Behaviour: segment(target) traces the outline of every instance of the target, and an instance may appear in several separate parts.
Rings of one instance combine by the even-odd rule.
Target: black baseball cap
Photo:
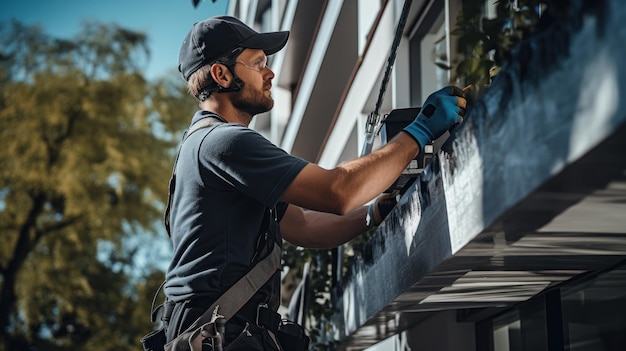
[[[194,24],[184,40],[180,50],[178,68],[185,80],[189,79],[190,75],[204,65],[210,63],[227,54],[234,49],[239,47],[243,48],[260,49],[264,51],[266,55],[274,54],[283,48],[288,40],[289,32],[285,31],[261,33],[255,31],[236,18],[229,16],[217,16]]]

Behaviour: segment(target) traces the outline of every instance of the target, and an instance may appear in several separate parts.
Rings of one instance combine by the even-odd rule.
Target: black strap
[[[216,308],[218,313],[227,321],[235,315],[253,296],[257,291],[267,283],[280,268],[281,256],[282,251],[278,243],[274,243],[271,253],[258,263],[244,276],[240,279],[215,301],[200,318],[201,323],[207,314],[210,316]]]
[[[379,133],[382,123],[380,116],[380,110],[385,94],[386,89],[395,60],[397,52],[408,16],[412,2],[412,0],[405,0],[392,44],[383,78],[376,103],[374,111],[368,115],[366,126],[365,141],[359,156],[363,156],[370,153],[372,150],[375,136]]]
[[[191,125],[189,129],[184,132],[175,160],[168,188],[168,200],[164,215],[164,223],[168,237],[171,237],[170,224],[171,209],[172,197],[174,192],[176,179],[176,167],[183,144],[188,137],[195,132],[201,129],[224,123],[226,123],[217,115],[213,116],[209,116],[201,119]],[[155,308],[155,302],[159,292],[162,289],[166,282],[164,281],[158,289],[153,298],[152,305],[151,318],[152,322],[155,322],[159,311],[164,308],[162,318],[164,320],[169,320],[174,304],[167,301]]]
[[[193,124],[184,134],[174,163],[172,173],[169,184],[168,189],[168,202],[165,210],[164,217],[164,222],[167,234],[171,237],[170,223],[171,209],[172,197],[175,189],[176,177],[176,168],[177,164],[183,144],[188,137],[195,132],[201,129],[224,123],[219,117],[213,117],[212,116],[201,119]]]
[[[206,330],[205,326],[215,321],[217,316],[224,323],[228,322],[253,296],[280,268],[281,256],[281,247],[276,242],[271,252],[251,269],[246,275],[241,278],[224,293],[197,319],[186,330],[182,332],[174,339],[169,344],[175,344],[176,340],[195,330],[189,338],[188,342],[192,350],[201,350],[201,343],[203,336],[200,330]]]

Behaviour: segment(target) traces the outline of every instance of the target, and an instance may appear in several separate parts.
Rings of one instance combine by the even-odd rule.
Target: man
[[[179,70],[187,81],[190,93],[199,100],[200,110],[193,116],[191,130],[196,123],[211,120],[210,126],[200,129],[189,135],[182,145],[176,167],[176,175],[169,216],[174,255],[166,277],[165,292],[173,308],[167,327],[167,340],[171,341],[182,332],[260,259],[262,248],[268,242],[284,240],[308,248],[331,248],[344,243],[366,231],[368,207],[364,205],[386,190],[397,178],[425,144],[431,142],[461,120],[466,103],[459,88],[448,87],[434,94],[426,101],[423,111],[410,126],[383,147],[363,157],[328,170],[288,154],[248,127],[254,115],[271,110],[274,102],[271,93],[273,73],[267,65],[267,57],[283,48],[288,38],[288,32],[257,33],[234,17],[219,16],[194,24],[182,44],[179,60]],[[240,343],[247,344],[242,349],[281,349],[276,340],[274,320],[259,321],[260,309],[266,309],[275,314],[279,304],[279,273],[275,275],[226,325],[226,344],[237,350]],[[265,235],[270,227],[279,223],[280,233],[273,237]],[[378,224],[381,218],[375,218],[372,224]]]

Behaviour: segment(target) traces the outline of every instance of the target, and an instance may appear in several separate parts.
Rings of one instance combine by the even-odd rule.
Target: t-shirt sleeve
[[[200,162],[211,172],[226,183],[269,207],[275,206],[279,198],[292,181],[308,162],[300,158],[290,155],[278,147],[254,130],[235,124],[225,124],[217,127],[203,140],[200,150]]]

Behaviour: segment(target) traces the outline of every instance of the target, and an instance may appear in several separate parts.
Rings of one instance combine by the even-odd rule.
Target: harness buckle
[[[262,326],[260,323],[259,317],[261,312],[261,308],[266,308],[267,310],[268,306],[267,303],[261,303],[257,306],[255,322],[257,327],[262,328]]]

